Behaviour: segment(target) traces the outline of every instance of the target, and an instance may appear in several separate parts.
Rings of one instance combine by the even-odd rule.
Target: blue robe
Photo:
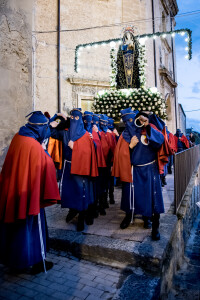
[[[69,135],[69,131],[61,130],[51,129],[51,136],[55,139],[61,140],[63,149],[63,167],[60,185],[61,205],[62,208],[77,209],[75,210],[82,211],[87,210],[89,205],[94,202],[93,184],[93,180],[88,176],[84,176],[71,174],[71,167],[72,151],[70,147],[68,147],[69,139],[70,141]]]
[[[22,269],[27,268],[33,265],[42,261],[43,259],[41,252],[41,242],[39,232],[38,219],[38,215],[36,216],[29,216],[23,220],[19,220],[14,223],[0,223],[0,242],[1,240],[0,249],[0,262],[10,267],[17,269]],[[42,240],[43,240],[45,256],[47,248],[48,234],[46,221],[44,209],[40,209],[40,214],[42,234]]]
[[[132,207],[134,207],[134,213],[149,217],[151,217],[153,213],[159,213],[159,214],[164,212],[164,207],[159,173],[158,166],[156,161],[157,157],[157,152],[160,147],[164,141],[164,137],[162,133],[151,127],[150,126],[148,132],[146,136],[142,134],[142,130],[137,129],[137,136],[139,140],[138,144],[131,151],[130,155],[131,159],[131,163],[133,166],[134,199],[134,205],[132,199],[130,203],[130,195],[133,195],[133,192],[130,192],[130,184],[128,183],[123,184],[122,191],[122,199],[121,208],[127,212],[127,213],[131,211]]]

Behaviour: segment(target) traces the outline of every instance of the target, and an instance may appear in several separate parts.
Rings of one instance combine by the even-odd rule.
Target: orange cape
[[[57,140],[51,137],[49,139],[48,148],[48,152],[50,156],[51,156],[54,162],[58,164],[58,169],[61,170],[62,168],[62,141]]]
[[[112,172],[112,176],[117,177],[119,177],[121,181],[126,182],[132,182],[131,165],[130,157],[129,144],[123,137],[122,135],[121,135],[118,141],[117,145],[115,149],[115,153],[114,158]]]
[[[40,208],[55,204],[60,198],[58,187],[56,179],[56,174],[54,164],[52,160],[45,152],[39,142],[30,137],[21,136],[17,133],[13,139],[9,148],[0,176],[0,220],[7,223],[14,222],[18,219],[25,219],[29,215],[36,215],[40,212]]]
[[[84,175],[94,177],[98,176],[98,170],[96,156],[93,140],[90,137],[88,132],[86,132],[83,136],[74,142],[72,153],[71,170],[71,174],[81,175],[84,176]]]

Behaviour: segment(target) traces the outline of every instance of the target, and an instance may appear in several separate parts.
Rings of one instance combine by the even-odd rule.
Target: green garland
[[[174,33],[179,33],[177,34],[185,33],[187,34],[188,50],[188,59],[191,60],[192,56],[192,32],[191,30],[186,28],[187,29],[181,29],[172,31],[162,32],[158,32],[150,34],[146,34],[135,36],[137,38],[151,38],[156,36],[157,37],[165,35],[171,35]],[[121,42],[121,39],[117,38],[118,39],[112,39],[101,41],[83,44],[79,44],[75,49],[75,59],[74,68],[75,72],[78,72],[78,52],[83,48],[101,45],[105,44],[109,44],[112,42]]]
[[[115,48],[111,48],[110,52],[111,66],[110,82],[110,87],[112,88],[116,88],[117,83],[116,82],[117,67],[116,62],[116,50]]]
[[[165,101],[160,93],[153,91],[149,88],[150,89],[142,88],[137,89],[114,89],[100,91],[94,99],[93,107],[93,111],[98,114],[106,114],[112,118],[116,120],[114,121],[119,121],[121,117],[120,114],[120,110],[126,108],[130,107],[134,110],[145,111],[149,111],[153,112],[157,115],[163,119],[167,119],[166,106]]]

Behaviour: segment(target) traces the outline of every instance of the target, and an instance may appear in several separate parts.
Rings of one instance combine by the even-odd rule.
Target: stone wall
[[[106,82],[107,87],[109,83],[110,63],[110,46],[101,46],[83,50],[79,58],[79,71],[77,74],[74,70],[75,48],[77,45],[114,38],[120,38],[125,22],[134,21],[133,25],[137,27],[137,34],[152,33],[152,10],[151,1],[143,0],[100,0],[96,1],[88,0],[81,0],[77,3],[72,0],[61,0],[61,14],[60,18],[61,28],[61,54],[60,58],[61,66],[61,104],[62,110],[81,104],[80,99],[80,94],[76,93],[76,87],[71,83],[71,79],[89,81],[93,87],[95,82],[100,81]],[[56,33],[57,23],[57,1],[51,0],[35,0],[34,23],[35,36],[37,41],[35,49],[35,66],[33,74],[34,78],[34,98],[35,108],[43,111],[48,110],[52,115],[57,109],[57,37]],[[156,41],[156,68],[158,90],[165,96],[170,93],[171,109],[170,113],[172,117],[167,123],[169,128],[174,132],[175,130],[175,102],[173,90],[169,83],[165,81],[161,81],[159,70],[161,63],[172,72],[172,63],[171,38],[162,39],[158,38]],[[170,8],[169,2],[177,2],[172,0],[168,1],[154,0],[155,16],[155,31],[170,30],[170,20],[169,18]],[[146,71],[148,87],[155,86],[154,73],[153,40],[149,39],[146,43],[147,55],[147,66]],[[88,88],[88,95],[86,91],[83,97],[90,99],[92,89]],[[98,86],[92,90],[97,91],[105,87]],[[162,14],[166,14],[163,20]],[[85,85],[82,89],[85,91]]]
[[[0,117],[1,121],[0,134],[0,169],[3,163],[8,147],[13,136],[18,130],[25,120],[24,116],[32,110],[32,75],[31,77],[32,69],[32,60],[31,51],[32,40],[31,36],[32,24],[32,0],[21,0],[17,1],[13,0],[1,0],[0,13],[0,72],[1,76],[0,77]]]
[[[191,230],[195,220],[199,212],[199,208],[196,204],[200,199],[200,164],[192,176],[192,177],[187,188],[184,198],[179,209],[177,213],[177,221],[174,227],[173,233],[170,239],[166,257],[162,267],[161,297],[162,300],[166,299],[169,291],[171,287],[172,283],[173,276],[180,267],[183,262],[184,256],[184,250],[187,242],[190,235]],[[174,208],[172,205],[171,210],[171,214],[173,214]]]

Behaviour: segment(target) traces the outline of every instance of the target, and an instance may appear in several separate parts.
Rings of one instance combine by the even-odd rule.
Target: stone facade
[[[0,38],[2,42],[0,46],[0,63],[1,73],[5,75],[1,77],[1,112],[3,123],[0,130],[0,166],[2,164],[6,151],[13,135],[24,122],[24,116],[32,110],[48,111],[52,116],[58,109],[58,50],[58,1],[52,0],[24,0],[17,1],[11,0],[1,0]],[[121,37],[123,27],[129,23],[137,27],[136,33],[142,34],[147,33],[152,33],[153,29],[152,22],[152,2],[148,0],[81,0],[77,1],[69,0],[60,0],[60,81],[61,93],[60,106],[62,111],[68,111],[73,107],[78,106],[84,108],[90,108],[94,96],[98,90],[109,88],[110,58],[110,46],[84,49],[80,58],[80,70],[77,74],[74,70],[75,50],[77,45],[87,43]],[[173,40],[169,38],[163,39],[158,38],[155,40],[156,68],[154,66],[153,40],[149,39],[146,43],[147,55],[147,66],[146,70],[147,80],[147,87],[155,86],[155,69],[156,73],[158,90],[162,93],[168,104],[168,119],[167,124],[170,131],[174,133],[176,129],[176,117],[178,110],[175,94],[176,81],[175,70],[173,70],[172,49]],[[178,10],[175,0],[154,0],[155,31],[169,30],[175,25],[170,23],[170,15],[175,16]]]
[[[74,70],[75,50],[76,45],[122,37],[121,36],[123,27],[129,22],[134,20],[133,25],[137,27],[136,34],[152,33],[152,5],[151,1],[143,0],[135,0],[134,3],[130,0],[100,0],[96,1],[88,0],[79,0],[78,3],[71,0],[61,0],[60,18],[61,30],[60,36],[61,40],[60,54],[61,82],[61,107],[64,112],[76,106],[84,108],[88,98],[88,107],[90,107],[91,100],[97,91],[109,87],[110,59],[110,46],[101,46],[83,50],[81,55],[78,60],[80,70],[77,74]],[[36,40],[35,54],[34,87],[34,98],[35,108],[43,111],[48,110],[52,115],[58,109],[57,90],[57,42],[56,38],[57,18],[57,7],[54,0],[35,0],[34,28]],[[168,109],[169,119],[167,123],[169,130],[174,133],[176,130],[176,103],[174,89],[176,85],[175,75],[173,71],[172,46],[174,42],[172,38],[168,37],[164,39],[158,38],[155,42],[157,87],[168,103]],[[178,10],[175,0],[154,0],[155,31],[171,30],[171,26],[174,27],[174,21],[171,25],[170,15],[175,16]],[[153,43],[153,39],[149,39],[146,43],[147,54],[146,56],[148,65],[146,69],[147,81],[147,87],[155,86],[155,77]]]
[[[0,81],[0,91],[1,89],[0,98],[0,117],[1,121],[0,136],[0,167],[1,167],[11,140],[13,136],[18,130],[25,120],[24,116],[32,110],[32,48],[31,32],[32,30],[32,0],[22,0],[18,1],[12,0],[2,0],[0,10],[0,74],[1,72]]]
[[[177,128],[181,129],[181,130],[185,136],[186,134],[186,117],[185,113],[181,104],[178,104],[178,113],[179,123],[179,127]]]

